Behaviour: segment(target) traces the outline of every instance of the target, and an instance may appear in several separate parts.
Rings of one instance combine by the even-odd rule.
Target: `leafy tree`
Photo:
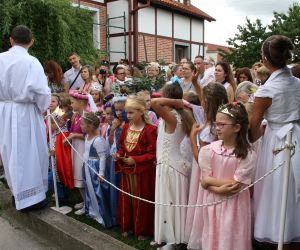
[[[274,12],[274,18],[271,25],[269,25],[269,27],[273,34],[279,34],[284,35],[290,38],[294,44],[295,48],[293,62],[300,62],[300,5],[296,3],[293,4],[293,5],[289,7],[289,9],[287,13],[280,13]]]
[[[300,8],[299,4],[295,3],[289,8],[288,13],[280,13],[274,12],[274,16],[271,25],[263,25],[258,18],[255,22],[251,22],[247,17],[246,19],[246,23],[244,26],[238,25],[238,29],[239,33],[235,34],[234,38],[229,38],[228,43],[232,48],[230,53],[226,53],[225,51],[221,51],[225,61],[226,60],[237,68],[242,67],[251,67],[251,65],[261,59],[261,47],[264,40],[271,35],[279,34],[284,35],[288,37],[292,40],[295,45],[295,51],[293,60],[291,62],[300,62]]]
[[[6,51],[10,47],[9,42],[9,36],[12,28],[19,24],[23,24],[29,27],[32,31],[34,35],[34,44],[30,50],[30,53],[38,58],[42,62],[51,59],[57,61],[65,70],[68,66],[67,57],[70,52],[75,51],[81,56],[81,61],[85,64],[92,64],[95,60],[97,56],[97,51],[94,46],[93,41],[93,17],[90,11],[71,6],[69,0],[0,0],[0,33],[2,37],[0,40],[0,52]]]
[[[222,52],[224,59],[232,64],[237,68],[244,67],[251,67],[253,63],[261,59],[261,47],[262,43],[268,35],[267,31],[267,27],[263,25],[259,19],[252,23],[247,17],[245,26],[238,25],[238,29],[239,33],[235,34],[234,38],[229,38],[228,43],[232,48],[230,53]]]

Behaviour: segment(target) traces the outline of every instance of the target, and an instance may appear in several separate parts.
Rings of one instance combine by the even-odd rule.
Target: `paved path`
[[[20,228],[12,226],[9,222],[1,217],[0,218],[0,250],[50,250],[56,249],[50,247],[44,242],[33,235],[32,234],[25,231]]]

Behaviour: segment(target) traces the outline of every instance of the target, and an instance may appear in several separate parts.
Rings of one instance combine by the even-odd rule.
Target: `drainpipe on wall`
[[[147,0],[147,3],[142,5],[138,6],[138,1],[136,0],[132,0],[133,2],[133,4],[132,5],[131,0],[129,0],[128,1],[128,9],[129,17],[128,30],[129,38],[129,60],[130,66],[132,63],[132,55],[131,57],[132,49],[132,40],[131,36],[132,32],[132,16],[133,18],[133,29],[134,37],[133,41],[134,49],[134,63],[137,63],[138,61],[138,10],[149,7],[151,3],[151,0]],[[132,8],[133,6],[133,10]]]
[[[131,1],[133,0],[128,0],[128,37],[129,55],[128,60],[129,58],[129,66],[133,65],[132,64],[132,17],[131,13],[132,9],[132,3]]]

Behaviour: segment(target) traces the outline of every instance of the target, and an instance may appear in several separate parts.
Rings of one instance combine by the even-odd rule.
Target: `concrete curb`
[[[127,250],[131,250],[135,249],[115,239],[108,235],[103,233],[92,227],[67,216],[65,216],[49,208],[38,211],[34,211],[23,213],[19,212],[12,206],[11,199],[11,194],[9,190],[5,188],[3,183],[0,182],[0,204],[2,209],[1,214],[4,218],[22,225],[42,238],[44,238],[50,242],[54,242],[59,249],[85,250],[110,250],[114,249]]]

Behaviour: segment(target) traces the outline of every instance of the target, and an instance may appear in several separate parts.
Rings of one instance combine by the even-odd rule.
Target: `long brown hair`
[[[220,83],[214,82],[216,83],[211,83],[207,85],[203,88],[202,97],[204,104],[205,102],[205,107],[206,123],[212,125],[214,121],[215,122],[218,109],[220,105],[229,103],[228,102],[228,96],[225,87]]]
[[[173,99],[182,99],[183,97],[183,93],[182,89],[179,84],[165,84],[162,89],[161,91],[163,97]],[[183,129],[187,136],[189,136],[193,125],[195,122],[195,121],[190,113],[183,109],[177,109],[177,111],[181,117],[182,125]]]
[[[240,129],[238,133],[237,134],[236,140],[236,144],[235,148],[233,152],[237,158],[245,159],[247,157],[250,146],[247,135],[248,135],[249,122],[248,118],[248,114],[245,107],[242,103],[238,103],[237,102],[228,104],[221,106],[218,111],[224,114],[227,114],[230,119],[236,124],[240,124]]]
[[[60,85],[62,81],[63,77],[63,72],[61,66],[56,62],[52,60],[51,60],[44,62],[44,70],[47,75],[48,75],[49,81],[58,85]],[[52,74],[52,75],[49,74],[53,73]]]
[[[244,67],[239,69],[238,68],[236,75],[236,79],[238,84],[241,83],[239,79],[240,75],[243,74],[249,79],[247,81],[253,82],[253,79],[250,69],[246,67]]]
[[[89,74],[89,82],[92,82],[93,80],[93,68],[89,65],[85,65],[81,67],[83,68],[80,69],[80,73],[82,73],[83,70],[86,69],[88,70]]]
[[[221,66],[224,71],[225,75],[226,74],[225,78],[226,82],[230,83],[230,84],[232,87],[235,94],[236,88],[237,86],[236,85],[230,64],[224,61],[221,61],[217,63],[216,66]]]

